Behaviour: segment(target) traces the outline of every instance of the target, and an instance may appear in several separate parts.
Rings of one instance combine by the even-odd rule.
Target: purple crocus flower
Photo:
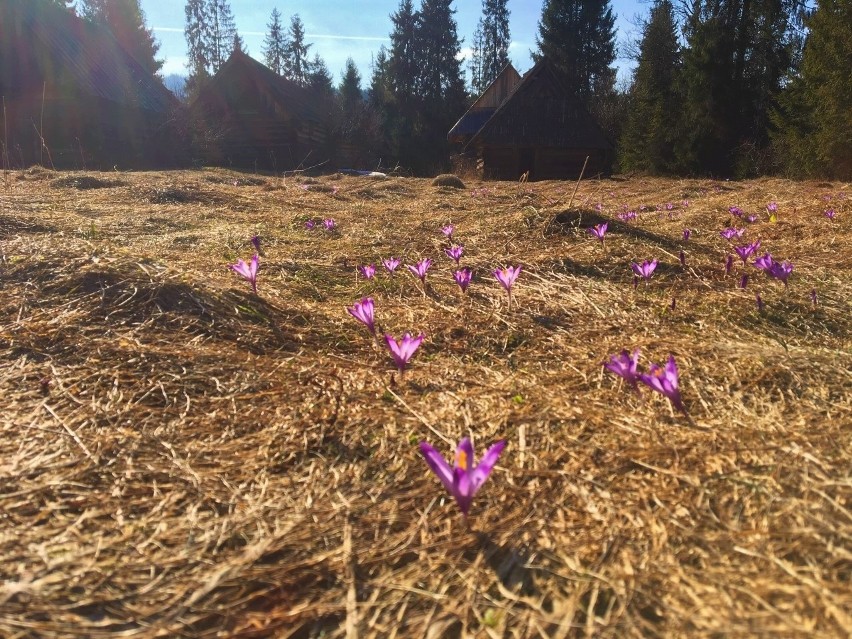
[[[254,293],[257,294],[257,275],[259,264],[259,258],[258,254],[254,254],[249,265],[240,258],[237,263],[229,266],[231,270],[245,278],[251,285]]]
[[[673,297],[670,305],[670,309],[673,313],[676,309],[676,298]]]
[[[474,467],[474,451],[473,446],[469,438],[463,438],[457,447],[453,466],[452,468],[436,449],[426,442],[421,442],[419,448],[426,462],[432,471],[436,474],[455,501],[466,519],[474,496],[484,483],[496,464],[506,444],[505,440],[498,441],[488,449],[479,464]]]
[[[400,264],[400,260],[394,257],[390,257],[392,258],[384,259],[382,262],[387,271],[393,274]]]
[[[333,230],[335,228],[336,224],[334,220],[330,218],[327,218],[323,220],[323,222],[324,228],[329,231]]]
[[[767,252],[762,256],[755,260],[754,265],[757,268],[768,272],[771,267],[773,263],[773,259],[770,253]]]
[[[675,408],[686,415],[687,412],[683,404],[678,385],[679,383],[679,372],[674,357],[670,355],[664,369],[652,363],[648,373],[639,375],[639,380],[651,388],[667,397]]]
[[[472,270],[469,268],[463,268],[463,269],[455,271],[453,275],[454,279],[461,289],[464,294],[471,283],[472,274]]]
[[[373,335],[375,335],[374,310],[374,299],[367,297],[354,304],[346,309],[353,317],[364,324]]]
[[[367,265],[359,266],[358,269],[365,279],[370,280],[374,278],[376,270],[374,264],[369,264]]]
[[[416,337],[412,338],[409,333],[405,333],[399,343],[389,334],[384,335],[385,340],[390,350],[393,359],[400,373],[403,373],[407,364],[415,352],[421,344],[425,336],[421,333]]]
[[[748,223],[753,223],[757,221],[757,216],[752,214],[753,215],[750,215],[745,218]]]
[[[735,216],[738,217],[742,217],[743,213],[742,209],[740,207],[736,206],[731,206],[728,210],[730,214]]]
[[[719,235],[725,239],[730,240],[736,237],[737,238],[741,237],[746,229],[740,229],[733,227],[728,227],[721,231]]]
[[[683,240],[687,242],[690,238],[691,234],[691,229],[687,228],[683,230]]]
[[[744,289],[746,288],[749,280],[749,278],[748,274],[743,274],[740,280],[739,284],[739,288]]]
[[[415,265],[407,265],[407,268],[425,284],[425,281],[428,269],[432,266],[432,260],[428,258],[424,258]]]
[[[251,239],[251,242],[255,248],[256,251],[259,255],[261,252],[261,239],[259,235],[255,234]]]
[[[818,302],[817,292],[815,288],[811,290],[810,295],[811,301],[813,306],[816,307]]]
[[[756,293],[756,299],[755,297],[756,306],[758,311],[761,312],[764,310],[764,303],[759,293]]]
[[[674,209],[674,205],[670,202],[666,204],[666,210],[669,211],[673,210]]]
[[[767,210],[770,214],[773,213],[777,212],[777,204],[774,200],[767,205]]]
[[[829,209],[825,211],[824,216],[833,221],[836,217],[836,213],[834,209]]]
[[[680,250],[679,254],[679,258],[682,268],[686,268],[686,258],[685,254],[683,250]]]
[[[454,232],[454,227],[452,224],[448,224],[441,228],[442,233],[448,238],[451,240]]]
[[[315,227],[315,221],[313,220],[307,220],[305,223],[305,228],[308,230],[313,230]]]
[[[730,274],[733,264],[733,257],[732,255],[728,255],[726,259],[725,266],[725,273],[726,275]]]
[[[602,223],[596,225],[587,231],[603,242],[608,228],[608,223]]]
[[[627,350],[623,350],[619,355],[611,355],[609,362],[604,363],[604,367],[608,370],[621,377],[635,389],[637,389],[638,373],[637,369],[638,365],[639,349],[636,349],[631,356]]]
[[[760,246],[760,241],[759,240],[747,245],[733,247],[735,251],[742,261],[745,266],[747,260]]]
[[[788,261],[784,261],[783,263],[777,262],[773,262],[766,271],[768,275],[783,282],[786,288],[788,283],[787,281],[793,270],[793,264]]]
[[[460,245],[455,245],[445,249],[445,254],[456,262],[457,266],[460,260],[464,253],[464,248]]]
[[[650,261],[644,260],[641,266],[635,262],[631,264],[631,268],[636,275],[648,280],[652,275],[658,264],[658,260],[655,260]]]
[[[514,283],[521,271],[522,267],[520,266],[514,267],[508,266],[503,269],[498,269],[492,272],[494,276],[507,292],[509,300],[509,304],[511,304],[511,291]]]

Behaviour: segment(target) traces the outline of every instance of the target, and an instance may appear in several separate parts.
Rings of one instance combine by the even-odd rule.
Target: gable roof
[[[448,134],[448,139],[452,141],[459,141],[468,136],[474,135],[488,120],[520,81],[522,77],[509,62],[451,129]]]
[[[510,146],[580,148],[595,148],[611,150],[614,146],[580,101],[572,96],[564,87],[547,58],[542,58],[522,79],[489,119],[467,144],[466,149],[478,144]]]
[[[203,87],[193,102],[193,107],[203,104],[208,105],[223,101],[228,102],[226,94],[228,85],[237,81],[250,83],[254,90],[265,95],[273,102],[303,120],[317,122],[321,121],[317,106],[317,97],[313,91],[279,75],[261,63],[239,50],[235,50],[219,70]],[[233,106],[230,104],[220,104],[220,106]]]
[[[0,87],[7,96],[36,91],[40,94],[43,86],[53,94],[83,94],[130,107],[158,113],[167,112],[177,104],[177,100],[156,77],[147,72],[118,42],[109,29],[82,19],[70,11],[45,0],[1,0],[0,5]]]

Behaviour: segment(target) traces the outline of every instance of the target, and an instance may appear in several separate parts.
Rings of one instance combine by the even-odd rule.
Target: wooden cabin
[[[492,116],[513,90],[521,81],[521,76],[509,62],[504,68],[453,127],[448,134],[448,141],[465,146]]]
[[[331,143],[330,109],[325,98],[315,92],[281,76],[241,51],[235,51],[220,69],[202,88],[190,106],[191,118],[211,141],[209,161],[230,166],[283,170],[309,167],[328,159]]]
[[[174,165],[178,145],[173,116],[179,107],[178,101],[156,77],[147,72],[122,47],[108,28],[88,22],[48,0],[1,0],[0,5],[0,91],[5,107],[5,127],[0,130],[10,166],[25,166],[38,163],[59,168],[103,169]]]
[[[477,168],[485,179],[516,180],[526,173],[529,180],[563,179],[578,178],[587,156],[586,176],[610,172],[615,147],[581,103],[565,89],[549,62],[543,59],[524,75],[465,145],[465,155],[475,158]]]

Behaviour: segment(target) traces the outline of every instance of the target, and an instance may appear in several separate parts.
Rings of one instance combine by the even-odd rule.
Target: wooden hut
[[[589,158],[585,174],[590,175],[609,172],[613,157],[614,146],[581,103],[564,88],[549,62],[545,58],[527,72],[465,146],[465,154],[474,157],[484,178],[514,180],[525,174],[532,180],[577,178],[581,172],[585,159]]]
[[[5,127],[1,130],[5,151],[11,165],[41,164],[69,168],[98,168],[156,166],[174,163],[176,135],[172,123],[179,102],[157,78],[144,70],[120,44],[106,27],[90,23],[48,0],[1,0],[0,5],[0,90],[5,106]]]
[[[456,144],[466,145],[491,117],[522,79],[510,62],[504,68],[453,127],[448,134],[449,141]]]
[[[328,99],[279,75],[241,51],[235,51],[220,69],[202,88],[190,106],[191,118],[210,141],[211,156],[207,160],[227,165],[282,170],[311,166],[328,158],[330,134]]]

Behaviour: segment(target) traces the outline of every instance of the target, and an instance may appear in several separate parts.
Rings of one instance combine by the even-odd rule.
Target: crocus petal
[[[478,465],[471,471],[472,494],[475,494],[483,484],[493,469],[506,445],[506,440],[501,440],[491,446],[487,451]]]
[[[421,453],[430,469],[435,473],[448,491],[452,494],[454,493],[453,470],[439,452],[424,440],[419,446]]]

